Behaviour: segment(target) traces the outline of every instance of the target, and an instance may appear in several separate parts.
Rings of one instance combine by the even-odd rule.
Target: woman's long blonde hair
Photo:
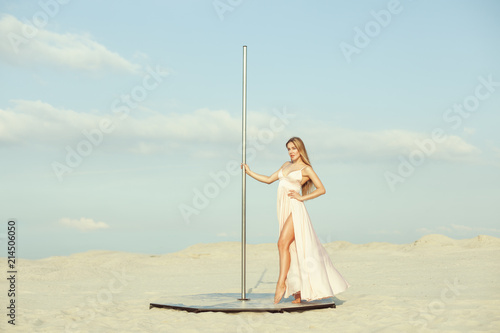
[[[285,146],[288,148],[287,146],[291,141],[295,146],[299,152],[303,162],[309,166],[313,167],[312,166],[309,160],[309,158],[304,144],[302,140],[298,137],[292,137],[287,141]],[[310,178],[307,182],[302,185],[302,195],[305,195],[311,193],[314,189],[314,185]]]

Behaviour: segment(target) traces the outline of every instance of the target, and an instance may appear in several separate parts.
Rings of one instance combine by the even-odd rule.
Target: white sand
[[[247,313],[231,314],[207,312],[199,314],[167,309],[149,309],[149,303],[171,295],[214,293],[240,293],[240,243],[234,242],[195,245],[179,252],[157,256],[105,251],[94,251],[63,257],[55,257],[39,260],[23,260],[19,263],[17,323],[15,331],[7,322],[5,314],[1,316],[0,331],[39,332],[297,332],[307,330],[322,332],[500,332],[500,238],[481,236],[467,240],[455,240],[439,235],[428,235],[412,244],[396,245],[386,243],[352,244],[345,242],[333,242],[325,245],[335,265],[351,284],[351,289],[337,296],[337,309],[325,309],[296,313]],[[248,245],[247,285],[251,292],[273,293],[278,272],[278,256],[275,244]],[[2,304],[6,304],[7,281],[0,282]]]

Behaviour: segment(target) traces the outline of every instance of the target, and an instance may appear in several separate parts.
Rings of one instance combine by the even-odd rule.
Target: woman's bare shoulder
[[[315,172],[314,171],[312,167],[313,166],[307,165],[306,164],[304,168],[303,166],[303,174],[307,174]]]
[[[285,164],[284,162],[280,169],[283,168],[288,165],[292,163],[290,161],[286,161]]]

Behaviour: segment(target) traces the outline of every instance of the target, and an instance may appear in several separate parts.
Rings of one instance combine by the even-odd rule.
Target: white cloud
[[[420,228],[416,230],[418,233],[425,234],[431,234],[436,233],[432,230],[427,228]]]
[[[6,109],[0,109],[0,145],[12,145],[21,144],[28,145],[41,144],[64,147],[78,139],[87,140],[82,131],[98,131],[100,120],[107,119],[113,123],[114,129],[109,133],[103,133],[106,142],[113,142],[119,148],[135,153],[148,154],[172,149],[183,148],[187,145],[201,145],[207,143],[216,144],[235,143],[240,137],[241,124],[239,119],[230,115],[227,111],[202,109],[186,114],[173,113],[169,114],[163,114],[156,112],[145,112],[146,115],[136,114],[122,120],[117,116],[101,113],[84,113],[56,107],[40,101],[13,100],[14,107]]]
[[[431,229],[427,228],[423,228],[417,229],[417,232],[424,234],[448,234],[454,236],[465,235],[465,234],[469,235],[486,234],[500,234],[500,229],[480,227],[481,226],[469,226],[453,224],[448,225],[450,226],[438,226]]]
[[[448,135],[444,141],[439,143],[435,141],[426,133],[396,129],[377,131],[364,131],[348,129],[325,125],[311,126],[306,131],[308,137],[312,138],[311,143],[315,148],[316,152],[315,159],[351,160],[375,160],[391,158],[399,155],[406,156],[416,151],[422,151],[427,158],[442,160],[464,160],[474,158],[481,152],[478,148],[468,143],[456,135]]]
[[[382,235],[397,235],[401,234],[401,232],[397,230],[375,230],[370,232],[373,234]]]
[[[461,225],[451,224],[451,226],[454,230],[467,232],[482,233],[484,232],[489,233],[500,233],[500,229],[491,228],[477,227],[476,226],[472,227]]]
[[[87,34],[60,34],[40,28],[35,28],[22,22],[13,16],[3,14],[0,18],[0,59],[18,66],[49,66],[70,68],[93,72],[110,69],[124,72],[139,73],[140,66],[132,63],[95,41]],[[25,31],[34,31],[28,35]]]
[[[60,108],[56,108],[50,104],[38,101],[13,100],[14,108],[10,108],[5,110],[0,109],[0,144],[54,144],[68,140],[84,128],[91,128],[96,126],[100,117],[92,114],[80,113],[70,110]]]
[[[83,217],[79,219],[61,218],[59,222],[59,223],[64,226],[73,228],[77,229],[81,231],[90,231],[99,229],[103,229],[110,228],[108,227],[110,226],[103,222],[97,222],[92,219],[88,218],[83,218]]]
[[[474,128],[466,127],[465,126],[463,130],[465,134],[472,135],[476,132],[476,129]]]
[[[407,159],[410,154],[424,155],[425,159],[466,162],[476,161],[481,153],[480,149],[469,143],[457,135],[450,135],[443,130],[443,142],[438,142],[427,133],[408,130],[395,129],[375,130],[371,131],[346,128],[328,122],[324,122],[318,119],[306,119],[300,121],[297,128],[307,147],[311,147],[313,161],[331,161],[384,162],[397,160],[399,156]]]
[[[493,152],[498,156],[496,157],[500,157],[500,148],[496,147],[492,147]]]
[[[114,128],[110,133],[104,133],[102,141],[106,143],[106,149],[126,151],[137,154],[148,154],[163,153],[183,150],[186,154],[203,158],[215,158],[228,153],[237,154],[236,149],[241,141],[241,117],[224,110],[199,109],[189,113],[172,113],[166,114],[141,108],[135,110],[124,120],[112,115],[110,111],[103,113],[96,112],[86,113],[56,107],[40,101],[12,100],[13,107],[0,110],[0,145],[47,145],[58,148],[63,151],[67,145],[73,145],[82,140],[87,140],[82,131],[96,131],[102,119],[106,118],[112,121]],[[419,148],[419,143],[430,142],[429,136],[424,133],[400,130],[368,131],[341,128],[324,124],[315,127],[298,120],[290,120],[290,124],[282,126],[272,112],[252,112],[248,116],[247,144],[251,146],[251,139],[262,138],[264,132],[277,137],[271,144],[261,144],[260,151],[276,154],[284,151],[284,142],[277,142],[288,137],[289,133],[303,133],[309,139],[305,142],[307,147],[314,147],[314,160],[361,161],[367,162],[397,158],[398,155],[406,155]],[[457,136],[450,135],[444,142],[435,145],[435,152],[426,156],[431,159],[452,160],[475,160],[480,150]],[[283,131],[271,131],[278,125]]]

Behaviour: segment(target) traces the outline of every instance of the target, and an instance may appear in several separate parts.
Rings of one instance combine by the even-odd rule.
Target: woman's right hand
[[[251,170],[250,169],[247,164],[243,163],[241,165],[242,170],[243,168],[245,169],[245,173],[247,173]]]

